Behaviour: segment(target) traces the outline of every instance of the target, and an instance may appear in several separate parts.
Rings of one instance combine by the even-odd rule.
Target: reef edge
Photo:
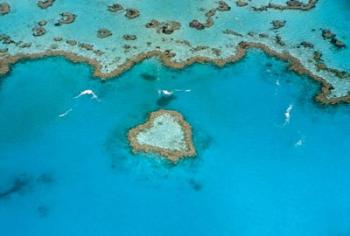
[[[102,65],[97,60],[78,55],[74,53],[61,50],[48,50],[44,52],[31,54],[24,54],[8,55],[2,58],[0,62],[0,77],[5,75],[10,72],[11,66],[20,61],[26,60],[43,59],[41,58],[60,56],[64,57],[74,63],[86,63],[92,66],[94,69],[93,75],[103,80],[118,76],[130,69],[130,68],[146,59],[157,57],[165,66],[176,69],[182,69],[196,63],[204,64],[209,63],[216,65],[214,66],[222,67],[230,63],[234,63],[239,61],[245,57],[249,49],[258,49],[268,55],[289,63],[289,69],[300,75],[305,75],[321,84],[321,90],[315,95],[314,100],[319,103],[325,105],[333,105],[337,104],[350,103],[350,95],[335,97],[329,97],[330,94],[333,87],[328,81],[321,77],[316,75],[302,64],[301,61],[287,52],[278,52],[274,50],[262,43],[258,43],[241,41],[236,48],[236,53],[230,57],[217,59],[213,59],[208,57],[200,56],[191,57],[183,61],[173,61],[170,55],[166,52],[158,50],[154,50],[147,52],[141,53],[131,58],[114,70],[108,73],[102,72]]]

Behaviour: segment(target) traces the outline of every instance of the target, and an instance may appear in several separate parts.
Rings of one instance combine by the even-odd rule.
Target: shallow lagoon
[[[349,106],[322,107],[313,102],[312,98],[319,86],[310,80],[288,72],[285,64],[252,50],[243,61],[221,69],[208,65],[195,65],[180,71],[165,68],[155,60],[144,61],[118,78],[104,82],[92,77],[90,68],[82,64],[73,64],[61,58],[52,58],[14,65],[12,73],[0,81],[0,193],[10,189],[17,177],[25,183],[19,191],[0,198],[1,235],[222,235],[346,235],[350,233],[350,185]],[[194,139],[198,154],[196,158],[183,161],[174,166],[157,157],[131,154],[126,135],[128,129],[144,121],[148,112],[158,109],[160,104],[163,108],[179,110],[193,127]],[[175,90],[175,99],[159,104],[160,89]],[[94,90],[98,100],[86,95],[76,98],[81,92],[88,89]],[[289,106],[290,121],[285,118]]]

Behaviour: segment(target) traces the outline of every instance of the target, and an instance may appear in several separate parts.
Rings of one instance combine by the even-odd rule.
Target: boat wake
[[[175,89],[176,92],[191,92],[191,89]]]
[[[162,96],[169,96],[173,95],[174,91],[170,90],[160,90],[162,89],[158,90],[158,94]]]
[[[100,101],[99,98],[93,90],[89,89],[83,91],[78,95],[73,98],[76,99],[77,99],[83,96],[91,96],[91,100],[92,99],[99,101]],[[65,112],[58,115],[59,118],[62,118],[66,116],[71,112],[73,111],[73,108],[71,108],[65,111]],[[76,103],[73,107],[77,105]]]
[[[76,99],[82,97],[80,96],[90,95],[92,100],[93,99],[99,100],[98,96],[95,94],[93,90],[88,89],[83,91],[81,93],[75,97],[74,98]]]
[[[177,89],[173,90],[159,89],[158,92],[159,95],[162,96],[170,96],[174,94],[176,92],[191,92],[191,89]]]

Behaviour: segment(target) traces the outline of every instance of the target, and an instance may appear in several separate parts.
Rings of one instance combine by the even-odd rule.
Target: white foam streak
[[[58,116],[61,118],[62,118],[68,115],[73,109],[71,108],[69,109],[63,113]]]
[[[191,92],[191,89],[177,89],[174,91],[179,92]]]
[[[303,145],[304,144],[304,140],[302,138],[298,140],[294,145],[295,147],[299,147]]]
[[[293,107],[293,106],[291,103],[286,110],[284,114],[285,118],[285,120],[284,125],[290,124],[289,123],[291,118],[291,114]]]

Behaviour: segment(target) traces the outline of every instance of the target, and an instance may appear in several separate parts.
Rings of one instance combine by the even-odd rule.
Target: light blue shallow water
[[[288,72],[284,63],[272,59],[252,50],[242,62],[220,69],[207,65],[196,65],[181,71],[171,70],[162,66],[155,60],[145,61],[118,78],[105,82],[92,78],[90,68],[81,64],[73,64],[59,57],[16,64],[8,77],[0,79],[0,194],[10,189],[17,178],[25,185],[18,191],[0,198],[0,234],[5,236],[30,235],[208,235],[280,235],[337,236],[350,234],[350,156],[349,133],[350,106],[320,107],[312,99],[319,86],[308,79]],[[179,110],[193,127],[195,144],[199,156],[173,166],[156,157],[131,154],[127,142],[126,133],[129,128],[144,121],[148,112],[158,109],[158,89],[179,90],[191,89],[191,92],[175,91],[176,98],[162,108]],[[99,101],[85,96],[75,98],[80,92],[89,88],[97,94]],[[154,75],[158,80],[150,81],[141,77],[143,73]],[[285,112],[291,105],[290,122],[286,122]],[[65,117],[58,116],[70,109]]]

